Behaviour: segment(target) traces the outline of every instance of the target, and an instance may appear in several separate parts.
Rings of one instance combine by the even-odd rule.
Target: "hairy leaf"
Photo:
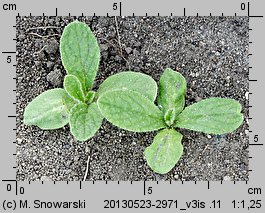
[[[100,50],[96,39],[89,27],[84,23],[76,21],[71,23],[66,26],[61,37],[60,44],[60,50],[61,54],[62,62],[68,74],[76,75],[82,84],[84,90],[88,92],[88,89],[92,87],[98,68],[99,64],[100,54]]]
[[[115,125],[121,128],[132,131],[139,132],[143,132],[155,130],[165,127],[165,125],[163,121],[163,117],[162,113],[154,103],[144,96],[137,92],[128,90],[118,90],[104,93],[98,100],[98,105],[101,112],[106,119]]]
[[[179,73],[169,68],[167,68],[162,75],[159,82],[159,87],[158,104],[162,109],[164,113],[168,110],[174,108],[175,110],[175,114],[177,115],[183,110],[185,103],[186,83],[186,81],[184,77]]]
[[[90,103],[94,100],[95,96],[95,91],[92,91],[92,90],[88,92],[86,96],[86,99],[87,103]]]
[[[180,158],[183,152],[183,147],[181,143],[182,137],[182,135],[178,132],[173,129],[165,129],[158,132],[158,133],[155,137],[153,142],[150,146],[145,149],[144,154],[148,164],[154,172],[161,174],[164,174],[170,171],[176,164]]]
[[[100,127],[102,123],[103,117],[100,112],[96,103],[93,103],[89,105],[83,103],[79,103],[71,109],[70,114],[70,126],[71,132],[77,140],[82,141],[88,140],[90,138],[94,136]]]
[[[60,128],[66,125],[69,121],[69,111],[75,102],[68,96],[64,89],[53,89],[45,91],[30,102],[25,109],[24,114],[24,123],[27,125],[35,125],[42,129],[55,129]]]
[[[178,127],[202,132],[212,134],[220,134],[229,133],[233,131],[239,127],[243,121],[243,115],[239,112],[241,112],[241,107],[240,103],[232,99],[218,98],[210,98],[198,102],[185,108],[181,114],[177,117],[175,126]]]
[[[73,75],[66,75],[64,79],[64,88],[69,95],[70,96],[74,99],[78,101],[84,102],[85,101],[85,97],[84,92],[83,92],[81,83],[77,77]]]
[[[99,97],[106,92],[113,90],[122,90],[126,89],[138,92],[153,102],[155,101],[157,94],[157,85],[153,78],[145,74],[137,72],[127,71],[126,72],[122,72],[111,76],[109,77],[101,84],[97,93],[98,98]]]
[[[174,123],[176,117],[175,108],[170,108],[172,109],[168,109],[165,113],[164,116],[164,120],[167,125],[168,126],[172,126]]]

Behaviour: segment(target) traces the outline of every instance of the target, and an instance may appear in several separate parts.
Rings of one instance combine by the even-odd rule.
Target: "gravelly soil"
[[[174,169],[166,175],[157,175],[151,171],[143,157],[143,151],[152,141],[155,133],[134,133],[121,130],[105,121],[99,131],[94,138],[86,142],[76,142],[70,133],[68,125],[59,130],[45,131],[33,126],[25,126],[22,121],[24,108],[32,99],[45,90],[57,87],[62,87],[63,77],[65,73],[60,59],[59,48],[59,40],[64,27],[73,20],[78,19],[87,23],[96,35],[101,49],[101,59],[99,71],[95,84],[95,89],[109,76],[115,73],[128,70],[139,71],[150,75],[157,81],[166,67],[170,67],[182,73],[187,79],[188,87],[186,104],[188,105],[207,97],[227,97],[237,99],[242,105],[245,118],[248,114],[248,101],[246,95],[248,91],[248,17],[117,17],[117,26],[114,17],[17,17],[17,174],[17,180],[82,180],[86,169],[86,161],[90,155],[90,167],[87,180],[248,180],[248,125],[247,121],[234,133],[217,136],[183,130],[179,130],[183,135],[184,154]]]

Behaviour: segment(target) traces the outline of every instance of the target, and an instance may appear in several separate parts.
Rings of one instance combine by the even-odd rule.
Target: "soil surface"
[[[68,125],[61,129],[48,131],[42,130],[34,126],[24,126],[23,121],[23,112],[27,104],[35,97],[48,89],[62,86],[63,78],[66,73],[61,62],[59,50],[59,40],[65,26],[72,21],[77,19],[88,24],[96,36],[100,45],[101,53],[100,67],[94,86],[95,91],[108,76],[116,73],[130,70],[137,71],[150,75],[158,81],[164,69],[169,67],[182,73],[187,79],[188,89],[186,97],[186,106],[205,98],[214,97],[225,97],[237,99],[242,105],[245,118],[248,118],[248,27],[249,21],[247,17],[116,17],[82,17],[17,17],[17,161],[17,180],[83,180],[87,165],[88,156],[90,156],[89,171],[86,180],[209,180],[248,180],[248,123],[246,119],[239,129],[230,134],[220,135],[211,135],[185,130],[179,130],[183,135],[184,154],[175,167],[166,175],[155,174],[148,166],[143,155],[144,149],[152,142],[155,132],[143,133],[134,133],[120,129],[105,121],[95,137],[86,142],[77,142],[70,133]]]

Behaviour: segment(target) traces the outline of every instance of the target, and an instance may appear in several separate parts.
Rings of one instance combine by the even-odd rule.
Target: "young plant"
[[[149,88],[150,95],[145,92],[149,82],[146,81],[145,88],[140,88],[139,91],[133,91],[128,88],[105,92],[97,101],[100,111],[107,120],[119,127],[130,131],[139,132],[145,132],[149,131],[160,130],[155,137],[153,143],[145,149],[144,154],[148,164],[154,172],[164,174],[168,172],[173,168],[180,158],[183,152],[183,147],[181,142],[182,138],[182,134],[175,130],[175,128],[184,128],[210,134],[223,134],[232,132],[240,126],[243,121],[243,116],[241,113],[241,107],[240,103],[232,99],[220,98],[211,98],[203,100],[189,106],[184,109],[185,104],[186,82],[185,78],[179,73],[168,68],[164,72],[159,82],[159,92],[157,100],[158,107],[154,103],[156,96],[156,87],[152,85]]]
[[[57,129],[62,127],[69,123],[71,132],[76,139],[80,141],[84,141],[94,136],[102,123],[103,117],[96,102],[97,98],[101,96],[104,92],[123,88],[139,92],[148,85],[145,92],[146,96],[154,96],[153,91],[148,89],[156,86],[152,78],[144,74],[132,72],[124,72],[114,75],[107,79],[100,87],[98,93],[92,90],[94,80],[99,67],[100,53],[99,46],[95,37],[89,27],[83,23],[76,21],[66,26],[60,40],[60,52],[63,65],[67,73],[64,79],[63,89],[59,88],[51,89],[42,93],[30,102],[25,109],[24,114],[24,123],[27,125],[35,125],[42,129]]]
[[[24,123],[27,125],[35,125],[42,129],[57,129],[62,127],[69,123],[71,132],[77,140],[84,141],[94,136],[101,125],[104,116],[108,120],[115,125],[124,129],[137,132],[141,132],[152,131],[161,129],[155,137],[153,142],[144,152],[148,164],[155,172],[163,174],[169,172],[179,160],[183,151],[183,147],[181,143],[182,135],[173,128],[186,128],[192,130],[215,134],[222,134],[231,132],[238,128],[243,121],[243,117],[241,113],[241,105],[236,101],[231,99],[213,98],[203,100],[184,109],[185,102],[186,84],[185,78],[181,74],[170,69],[166,69],[161,77],[159,84],[159,93],[157,101],[158,107],[154,104],[157,94],[157,87],[156,83],[150,76],[140,73],[130,71],[117,74],[109,77],[101,84],[97,92],[92,90],[94,81],[99,65],[100,53],[99,47],[95,37],[89,27],[83,23],[76,21],[71,23],[65,28],[60,41],[60,51],[63,65],[66,70],[67,74],[64,79],[64,88],[56,88],[44,92],[31,101],[24,110]]]

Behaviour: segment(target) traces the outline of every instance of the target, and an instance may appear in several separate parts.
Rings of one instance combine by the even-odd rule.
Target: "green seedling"
[[[173,168],[180,158],[183,152],[182,139],[181,133],[177,132],[174,128],[186,128],[191,130],[214,134],[223,134],[231,132],[238,128],[243,121],[243,117],[241,113],[241,105],[233,99],[215,98],[206,99],[185,108],[186,80],[181,74],[170,69],[166,69],[160,79],[158,92],[157,105],[155,104],[157,93],[157,83],[149,76],[141,73],[129,71],[120,73],[109,77],[100,85],[97,92],[93,91],[93,84],[99,66],[100,54],[99,46],[95,37],[89,27],[83,23],[76,21],[71,23],[65,28],[60,41],[60,51],[63,65],[67,73],[64,79],[64,88],[59,88],[51,89],[42,93],[30,102],[25,109],[24,114],[24,123],[27,125],[35,125],[42,129],[57,129],[62,127],[69,123],[71,132],[76,139],[80,141],[84,141],[94,136],[100,127],[104,117],[113,124],[119,127],[130,131],[141,132],[160,130],[154,139],[153,143],[145,150],[144,154],[148,164],[155,172],[163,174],[168,172]]]
[[[93,83],[98,69],[100,56],[100,50],[96,39],[90,29],[86,24],[75,21],[66,26],[60,40],[60,50],[62,62],[67,74],[64,79],[64,88],[57,88],[46,91],[41,94],[28,104],[24,112],[24,123],[27,125],[35,125],[42,129],[57,129],[62,127],[69,123],[70,125],[70,129],[75,138],[82,141],[91,138],[97,131],[100,128],[103,118],[95,102],[95,93],[92,89]]]
[[[164,72],[159,82],[159,88],[157,102],[156,106],[154,102],[157,94],[154,80],[146,81],[145,87],[137,91],[133,91],[127,88],[114,90],[106,92],[96,101],[103,116],[110,122],[119,127],[130,131],[139,132],[145,132],[149,131],[160,130],[155,137],[153,143],[145,149],[144,154],[148,164],[154,172],[164,174],[170,171],[176,164],[179,160],[183,152],[183,147],[181,142],[183,135],[174,129],[177,128],[185,128],[191,130],[212,134],[223,134],[232,132],[240,126],[243,121],[243,116],[241,113],[241,107],[240,103],[232,99],[220,98],[211,98],[203,100],[184,108],[185,104],[186,82],[185,78],[179,73],[168,68]]]
[[[84,141],[94,136],[102,124],[103,117],[96,102],[99,97],[107,91],[119,89],[129,89],[137,92],[141,92],[142,88],[146,88],[145,94],[150,97],[154,97],[153,90],[156,86],[151,77],[144,74],[133,72],[124,72],[112,76],[104,81],[97,92],[92,90],[94,80],[99,67],[100,53],[99,46],[95,37],[89,27],[83,23],[76,21],[66,26],[62,35],[60,42],[60,52],[63,65],[67,73],[64,79],[64,88],[59,88],[51,89],[42,93],[30,102],[25,109],[24,114],[24,123],[27,125],[35,125],[42,129],[57,129],[62,127],[69,123],[71,132],[76,139],[80,141]],[[147,82],[148,87],[145,86]]]

